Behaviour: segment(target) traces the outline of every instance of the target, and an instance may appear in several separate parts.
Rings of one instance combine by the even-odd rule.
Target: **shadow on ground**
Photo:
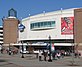
[[[0,62],[8,62],[6,60],[0,59]]]
[[[70,61],[70,64],[65,65],[68,66],[82,66],[76,63],[71,61]]]

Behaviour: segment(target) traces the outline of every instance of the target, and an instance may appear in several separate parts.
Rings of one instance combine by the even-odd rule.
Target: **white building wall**
[[[37,40],[46,39],[50,39],[48,38],[50,34],[52,40],[53,39],[65,39],[65,38],[69,39],[73,39],[73,35],[72,34],[70,35],[61,35],[61,17],[73,17],[74,15],[74,11],[73,10],[75,9],[69,9],[65,10],[62,10],[53,12],[45,13],[44,15],[44,13],[33,16],[31,16],[22,20],[22,22],[25,27],[25,28],[24,32],[20,33],[19,36],[19,40]],[[34,22],[49,21],[47,20],[52,21],[52,20],[56,21],[56,27],[55,25],[54,29],[44,30],[40,30],[34,31],[30,29],[30,24]]]
[[[28,24],[27,26],[27,21],[23,21],[25,22],[23,23],[25,27],[24,32],[20,32],[19,30],[19,41],[22,40],[26,40],[27,39],[27,35],[28,31],[27,33],[28,27],[27,29]]]

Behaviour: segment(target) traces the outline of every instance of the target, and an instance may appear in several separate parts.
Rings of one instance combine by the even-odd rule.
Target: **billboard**
[[[62,35],[65,34],[63,35],[69,34],[73,34],[73,27],[74,21],[74,17],[62,17],[61,20],[61,33]]]

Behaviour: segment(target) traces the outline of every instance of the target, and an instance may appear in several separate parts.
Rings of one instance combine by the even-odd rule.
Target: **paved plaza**
[[[0,54],[0,67],[78,67],[82,67],[82,57],[78,58],[74,58],[74,65],[72,66],[72,57],[67,57],[61,58],[57,60],[54,60],[51,62],[46,61],[42,60],[44,61],[39,61],[38,58],[35,57],[35,55],[28,54],[24,55],[25,57],[26,58],[21,58],[21,54],[13,55],[4,54]]]

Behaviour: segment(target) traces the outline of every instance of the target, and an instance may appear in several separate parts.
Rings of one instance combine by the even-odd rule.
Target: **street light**
[[[49,34],[49,45],[50,43],[49,48],[49,60],[47,61],[52,62],[51,55],[51,36]]]
[[[23,46],[23,41],[21,41],[22,45],[22,54],[21,58],[24,58],[23,51],[24,51]]]

